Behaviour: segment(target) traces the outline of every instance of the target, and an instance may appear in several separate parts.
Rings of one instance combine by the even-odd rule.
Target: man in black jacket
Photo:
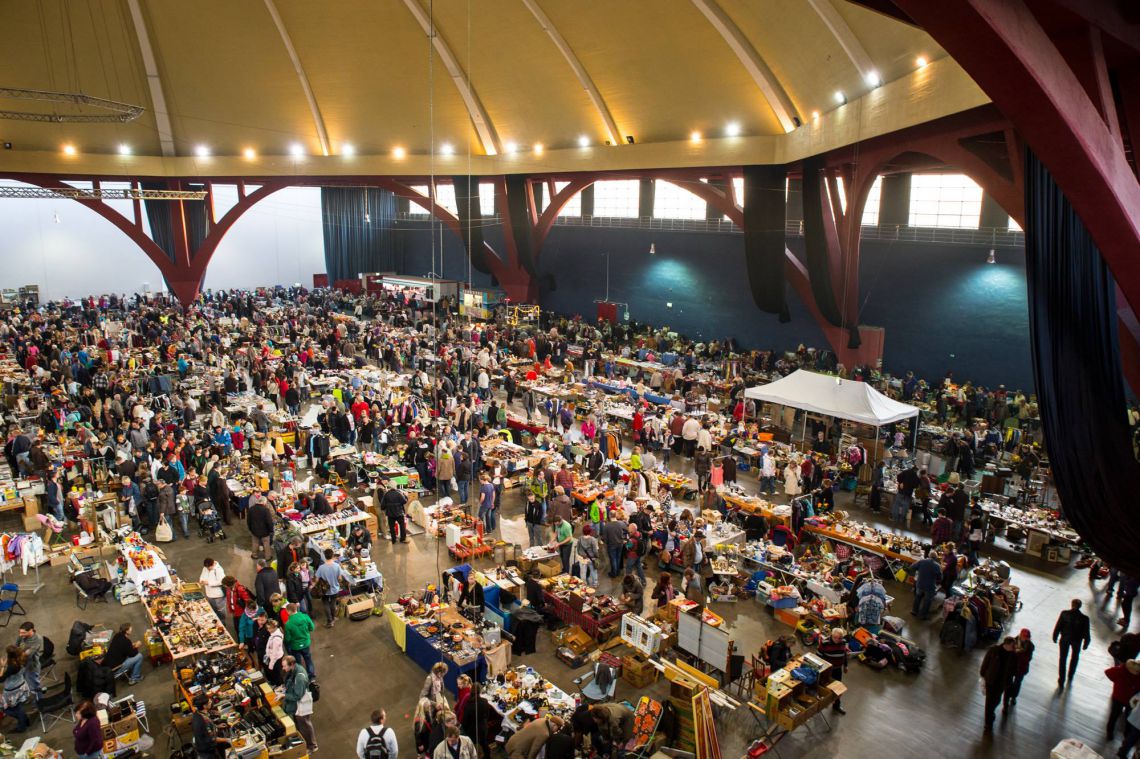
[[[266,559],[271,558],[271,540],[274,529],[274,517],[273,512],[262,496],[256,495],[248,510],[246,517],[247,526],[252,536],[251,558],[257,558],[262,555],[262,550]]]
[[[985,732],[992,731],[998,704],[1002,703],[1003,696],[1016,675],[1017,665],[1017,656],[1015,652],[1015,638],[1006,636],[1001,645],[989,648],[981,665],[980,671],[985,697]]]
[[[1058,685],[1063,688],[1066,680],[1066,660],[1068,659],[1067,677],[1071,683],[1077,667],[1081,650],[1088,649],[1091,639],[1089,618],[1080,611],[1082,603],[1079,599],[1072,599],[1071,608],[1061,612],[1055,625],[1052,637],[1054,644],[1059,642],[1060,650]]]
[[[256,563],[257,569],[254,585],[255,596],[259,605],[264,609],[270,609],[270,596],[280,592],[280,585],[277,573],[269,564],[267,558],[259,558]]]
[[[384,483],[387,488],[381,500],[380,505],[387,518],[390,537],[393,544],[397,543],[397,532],[401,543],[407,543],[407,532],[405,512],[405,507],[407,500],[404,494],[388,483]]]

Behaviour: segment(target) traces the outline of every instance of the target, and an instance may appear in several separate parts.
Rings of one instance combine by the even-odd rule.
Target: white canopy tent
[[[887,425],[917,416],[920,412],[917,407],[891,399],[864,382],[843,379],[800,369],[783,378],[765,385],[749,388],[745,392],[745,397],[831,416],[877,427]]]

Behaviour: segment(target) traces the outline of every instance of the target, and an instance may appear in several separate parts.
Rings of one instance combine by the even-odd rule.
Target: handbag
[[[173,530],[167,519],[165,514],[160,516],[159,524],[156,526],[154,535],[156,542],[164,543],[173,541]]]

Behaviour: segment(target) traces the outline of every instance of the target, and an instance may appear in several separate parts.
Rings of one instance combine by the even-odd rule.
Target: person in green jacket
[[[316,675],[310,649],[311,643],[311,634],[315,626],[311,618],[305,613],[301,612],[297,603],[291,603],[287,606],[289,617],[285,624],[283,632],[287,651],[292,655],[304,661],[308,676],[313,679]]]
[[[311,720],[313,709],[313,699],[310,691],[309,676],[303,668],[297,666],[297,659],[292,656],[286,656],[282,661],[282,671],[285,678],[282,707],[286,714],[292,718],[299,732],[305,740],[310,753],[318,749]]]

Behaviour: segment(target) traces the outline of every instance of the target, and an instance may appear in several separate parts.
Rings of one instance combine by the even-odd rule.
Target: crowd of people
[[[862,452],[838,450],[839,428],[811,421],[811,449],[784,459],[760,440],[756,405],[742,395],[749,382],[807,368],[865,380],[893,397],[926,405],[928,422],[962,430],[946,435],[951,474],[945,483],[915,465],[898,474],[888,510],[897,524],[929,526],[934,552],[911,568],[917,582],[913,614],[926,617],[936,590],[946,590],[965,566],[978,561],[977,516],[962,484],[986,461],[1012,451],[1027,478],[1040,462],[1040,427],[1033,395],[956,383],[951,375],[936,383],[885,374],[873,367],[842,368],[827,351],[741,351],[731,340],[702,343],[643,325],[542,316],[538,323],[465,323],[448,310],[395,295],[354,296],[337,291],[209,292],[185,312],[164,297],[104,297],[7,312],[0,320],[0,336],[29,380],[16,406],[4,412],[9,431],[4,452],[12,471],[44,477],[47,508],[60,523],[75,522],[79,510],[69,494],[80,473],[52,459],[49,443],[67,434],[118,479],[120,502],[143,534],[168,526],[173,539],[191,537],[190,518],[209,508],[226,527],[242,519],[248,530],[257,573],[243,583],[207,558],[199,576],[209,603],[282,696],[311,750],[316,750],[310,686],[317,674],[310,648],[319,598],[326,628],[336,624],[336,600],[347,580],[336,555],[313,557],[299,541],[273,546],[275,510],[288,505],[309,516],[334,512],[321,488],[281,491],[279,483],[308,465],[318,483],[337,480],[372,490],[394,546],[407,542],[408,497],[389,482],[372,480],[330,452],[338,445],[396,456],[415,471],[427,492],[471,508],[488,534],[499,529],[507,472],[485,466],[484,438],[538,426],[526,443],[559,454],[561,463],[536,468],[522,477],[523,519],[531,544],[555,547],[565,572],[576,570],[594,587],[603,572],[618,582],[617,593],[630,609],[641,613],[680,595],[704,603],[712,578],[702,511],[714,508],[753,537],[773,534],[767,522],[724,503],[717,488],[738,481],[733,446],[755,444],[759,492],[786,496],[793,504],[793,529],[778,537],[794,548],[804,516],[801,494],[810,493],[816,514],[835,509],[840,478],[870,468],[870,510],[887,506],[885,473]],[[432,684],[433,672],[415,710],[417,753],[444,759],[484,753],[492,715],[472,682],[452,705]],[[586,736],[608,752],[625,729],[626,716],[607,707],[567,721],[534,720],[506,744],[509,757],[573,750]],[[541,395],[525,380],[535,377],[559,383],[594,379],[627,381],[634,412],[628,423]],[[1026,629],[986,657],[987,725],[1000,702],[1012,707],[1033,653]],[[251,458],[251,442],[267,433],[274,413],[312,417],[301,448],[264,446]],[[134,681],[141,677],[141,656],[129,625],[120,630],[102,663]],[[380,708],[358,737],[357,755],[396,757],[396,737]],[[674,517],[672,489],[657,477],[674,460],[695,473],[697,501]],[[698,413],[712,392],[700,378],[703,369],[731,361],[741,369],[721,392],[719,416]],[[333,371],[373,365],[403,376],[409,394],[366,383],[356,374],[315,383]],[[232,494],[226,479],[248,458],[265,486],[245,502]],[[260,399],[250,412],[236,418],[225,412],[228,397],[249,391]],[[10,651],[5,678],[5,712],[20,720],[17,700],[8,712],[7,683],[31,667]],[[655,359],[672,354],[672,368],[628,369],[618,358]],[[373,538],[360,526],[348,538],[349,555],[368,555]],[[194,727],[204,753],[214,735],[204,703]],[[848,656],[835,639],[819,649],[842,673]],[[584,502],[570,496],[585,482],[606,494]],[[887,444],[911,437],[910,429],[885,432]],[[666,407],[644,402],[646,394],[673,399]]]

